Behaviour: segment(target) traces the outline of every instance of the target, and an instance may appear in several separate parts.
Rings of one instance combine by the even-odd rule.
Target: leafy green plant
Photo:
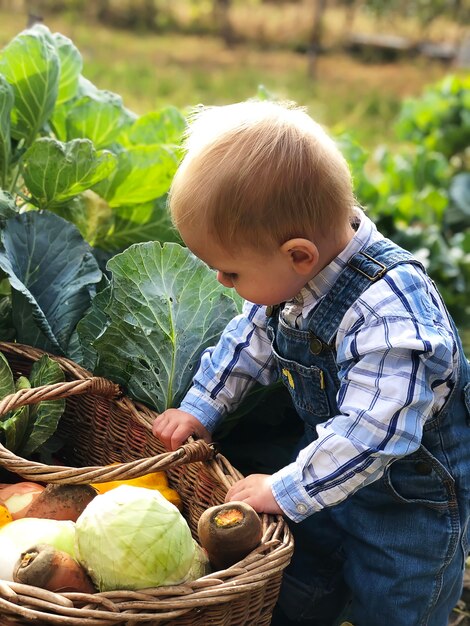
[[[429,87],[421,97],[405,100],[397,123],[397,129],[399,136],[418,144],[423,144],[427,149],[441,153],[449,158],[466,150],[470,144],[470,77],[450,75],[443,80]]]
[[[179,160],[179,142],[186,125],[185,119],[175,107],[168,107],[139,117],[125,107],[120,96],[98,88],[81,75],[83,62],[79,51],[69,39],[58,33],[52,34],[45,26],[36,25],[15,37],[0,53],[0,186],[13,197],[14,205],[22,210],[48,209],[76,224],[84,237],[93,246],[118,251],[123,243],[127,245],[150,238],[159,239],[159,230],[153,228],[154,222],[165,226],[162,230],[166,239],[176,240],[163,202]]]
[[[125,107],[119,95],[99,89],[82,75],[82,56],[69,39],[38,24],[15,37],[0,53],[0,337],[38,347],[51,353],[65,355],[125,385],[126,392],[160,409],[174,404],[186,391],[200,352],[215,340],[228,320],[238,311],[239,303],[217,281],[214,274],[178,243],[161,247],[158,242],[178,241],[166,208],[166,196],[180,157],[180,142],[187,123],[176,107],[166,107],[139,117]],[[18,430],[26,410],[14,417]],[[116,357],[126,345],[124,357],[119,364]],[[152,239],[153,243],[132,246]]]
[[[33,405],[25,405],[3,415],[0,422],[0,435],[3,445],[13,452],[28,457],[39,450],[52,436],[56,430],[60,418],[65,408],[65,399],[45,400]],[[21,376],[15,381],[9,365],[4,355],[0,351],[0,400],[20,389],[24,389],[63,382],[65,378],[60,366],[45,354],[33,364],[29,377]]]
[[[17,341],[43,349],[56,354],[68,354],[71,338],[77,324],[90,306],[92,298],[102,277],[102,273],[90,248],[73,225],[53,213],[29,211],[8,219],[0,233],[0,266],[11,287],[10,295],[4,297],[11,310],[12,330]]]
[[[90,311],[77,326],[82,346],[89,346],[81,360],[96,373],[123,384],[133,397],[150,405],[161,411],[178,404],[190,384],[201,351],[216,342],[222,329],[238,313],[238,304],[218,282],[204,264],[186,249],[174,243],[160,245],[157,241],[133,245],[109,261],[108,266],[113,275],[110,285],[95,298]]]
[[[398,135],[409,142],[391,150],[385,147],[378,148],[373,155],[369,155],[348,136],[340,137],[340,143],[352,169],[358,200],[366,207],[382,232],[416,254],[425,265],[438,286],[455,319],[463,325],[467,324],[470,313],[470,174],[467,154],[470,143],[470,83],[468,79],[450,76],[443,81],[428,88],[422,97],[404,102],[397,124]]]

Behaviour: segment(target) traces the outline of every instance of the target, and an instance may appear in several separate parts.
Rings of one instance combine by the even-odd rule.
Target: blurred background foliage
[[[41,0],[0,0],[0,45],[4,45],[30,22],[42,21],[52,30],[71,38],[83,57],[83,75],[98,87],[120,94],[126,107],[139,117],[172,104],[184,113],[195,104],[223,104],[256,96],[292,99],[305,106],[313,117],[328,126],[340,143],[353,171],[359,203],[366,207],[383,232],[410,249],[425,262],[459,324],[468,344],[470,311],[470,176],[469,169],[470,119],[469,37],[470,7],[468,0],[187,0]],[[109,241],[101,240],[108,253],[114,251]]]
[[[292,99],[308,107],[310,113],[335,131],[352,130],[363,143],[374,145],[383,140],[394,140],[391,122],[397,114],[403,97],[419,94],[423,86],[442,77],[448,72],[466,32],[470,11],[467,0],[164,0],[0,0],[0,44],[4,45],[31,20],[42,18],[49,27],[70,37],[83,54],[87,77],[101,88],[122,94],[127,106],[140,114],[166,104],[185,107],[201,102],[217,104],[242,100],[252,96],[260,83],[277,96]]]

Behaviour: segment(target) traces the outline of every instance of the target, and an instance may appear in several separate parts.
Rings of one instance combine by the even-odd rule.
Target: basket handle
[[[163,471],[169,468],[198,461],[208,461],[214,458],[215,452],[214,446],[201,440],[195,440],[184,445],[174,451],[111,466],[95,466],[76,468],[61,466],[52,466],[19,457],[0,444],[0,465],[30,481],[53,483],[82,484],[134,478],[156,471]],[[92,377],[84,379],[20,390],[7,396],[0,402],[0,415],[24,405],[37,403],[44,400],[55,400],[89,392],[111,398],[119,398],[123,395],[118,385],[102,377]]]
[[[118,398],[122,396],[122,391],[118,385],[102,377],[89,377],[91,378],[80,379],[35,387],[20,390],[3,398],[0,402],[0,416],[10,411],[25,405],[34,404],[46,400],[55,400],[62,399],[87,392],[93,393],[108,398]]]

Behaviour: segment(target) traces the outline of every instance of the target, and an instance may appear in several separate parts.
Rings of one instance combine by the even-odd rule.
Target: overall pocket
[[[272,353],[277,364],[281,378],[289,391],[295,407],[299,410],[300,415],[305,412],[315,417],[325,418],[330,416],[330,409],[325,386],[326,380],[322,369],[315,366],[304,366],[294,361],[281,357],[272,346]]]
[[[383,481],[387,489],[394,499],[403,503],[421,504],[428,507],[441,510],[447,509],[450,502],[456,500],[454,479],[444,465],[425,448],[422,445],[418,451],[406,457],[395,460],[387,468],[384,474]]]

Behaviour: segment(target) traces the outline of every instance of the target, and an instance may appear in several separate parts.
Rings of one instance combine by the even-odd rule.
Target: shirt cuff
[[[296,463],[291,463],[272,475],[271,478],[271,486],[274,497],[283,511],[289,518],[295,522],[299,522],[303,520],[323,508],[319,503],[311,499],[302,485],[302,479],[299,467]]]
[[[207,397],[202,397],[196,392],[189,391],[181,403],[179,408],[189,413],[198,419],[208,431],[212,433],[221,421],[225,412],[225,408],[215,401]]]

